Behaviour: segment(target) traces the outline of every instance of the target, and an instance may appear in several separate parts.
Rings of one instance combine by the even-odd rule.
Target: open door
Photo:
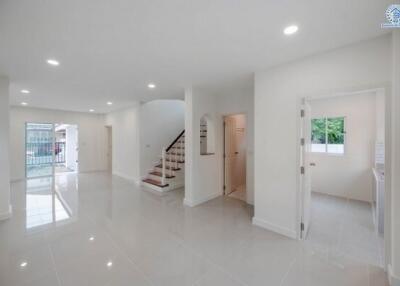
[[[302,199],[302,206],[301,229],[301,238],[306,239],[309,228],[311,216],[311,187],[312,171],[310,159],[311,145],[311,108],[309,104],[305,101],[302,107],[301,116],[301,122],[302,120],[301,129],[301,142],[300,146],[301,150],[301,177]]]
[[[236,124],[234,118],[230,117],[225,117],[224,120],[224,174],[224,183],[225,195],[231,194],[234,190],[232,182],[233,178],[234,166],[237,155],[235,143],[235,136]]]

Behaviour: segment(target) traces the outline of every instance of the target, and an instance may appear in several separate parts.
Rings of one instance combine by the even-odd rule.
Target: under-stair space
[[[167,148],[163,148],[161,152],[160,160],[156,163],[154,167],[142,181],[142,185],[159,192],[165,192],[180,188],[184,186],[184,174],[185,152],[185,136],[183,130],[174,141]]]

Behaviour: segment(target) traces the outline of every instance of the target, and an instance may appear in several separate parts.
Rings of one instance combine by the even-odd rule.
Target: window
[[[321,153],[340,154],[344,154],[345,136],[345,117],[340,117],[330,118],[326,117],[324,118],[317,118],[311,120],[312,132],[311,136],[312,144],[311,152]]]

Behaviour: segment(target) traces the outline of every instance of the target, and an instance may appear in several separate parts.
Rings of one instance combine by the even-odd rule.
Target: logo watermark
[[[387,23],[384,23],[380,26],[383,28],[400,28],[400,4],[393,4],[388,7],[386,11],[386,17],[388,21]]]

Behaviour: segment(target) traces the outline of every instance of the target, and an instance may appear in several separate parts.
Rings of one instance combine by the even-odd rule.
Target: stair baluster
[[[173,174],[173,164],[172,159],[172,155],[170,152],[169,161],[170,164],[169,165],[170,175],[172,178]]]
[[[150,188],[155,188],[159,191],[166,191],[176,188],[176,186],[182,184],[180,176],[176,173],[182,169],[179,164],[183,164],[185,155],[184,154],[184,140],[183,142],[184,134],[184,129],[175,140],[166,148],[162,148],[161,161],[161,165],[159,162],[154,168],[158,168],[149,173],[149,177],[142,180],[146,185],[155,186]],[[177,184],[176,179],[179,179]],[[170,179],[172,182],[168,183]]]
[[[163,147],[162,152],[162,176],[161,181],[162,185],[165,185],[166,183],[166,149],[167,148]]]
[[[183,149],[183,144],[184,146],[182,139],[180,142],[180,150],[181,162],[185,161],[184,160]]]
[[[175,151],[174,155],[175,165],[175,169],[178,169],[178,158],[177,151]]]

